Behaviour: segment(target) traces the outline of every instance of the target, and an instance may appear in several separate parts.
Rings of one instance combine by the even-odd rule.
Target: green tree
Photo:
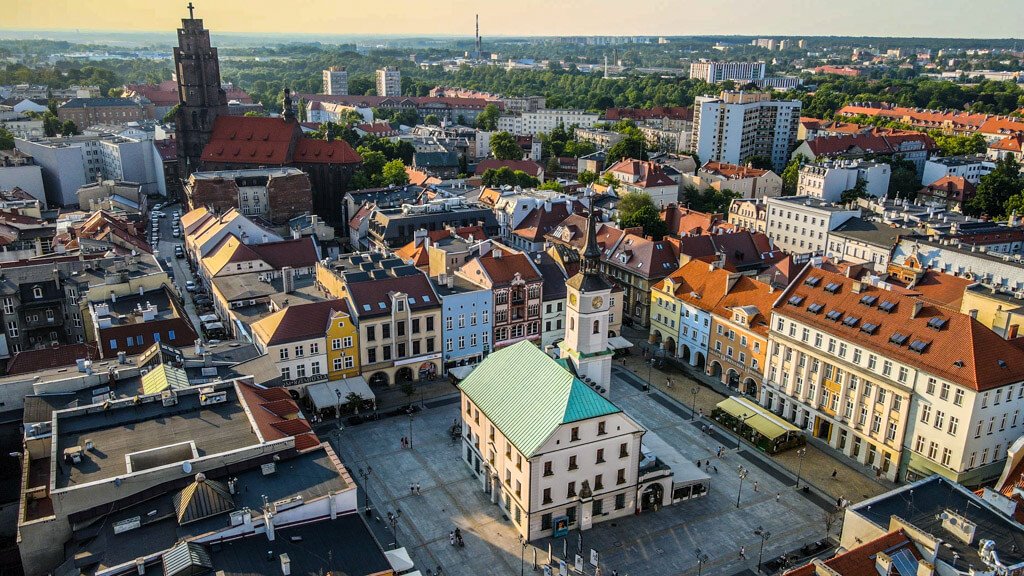
[[[173,123],[176,118],[177,112],[180,106],[179,104],[175,104],[163,117],[161,121],[164,123]]]
[[[741,194],[732,191],[728,189],[719,190],[709,187],[699,191],[694,185],[688,185],[683,189],[684,202],[688,208],[701,212],[710,213],[725,213],[733,199],[741,197]]]
[[[920,178],[917,173],[915,165],[911,161],[893,158],[887,161],[891,165],[891,170],[888,191],[888,196],[892,198],[897,197],[911,199],[915,198],[918,191],[921,187]]]
[[[0,126],[0,150],[9,150],[15,148],[14,138],[13,134],[6,129],[2,126]]]
[[[617,206],[619,217],[619,225],[624,228],[642,226],[644,234],[660,240],[668,231],[667,224],[661,219],[659,211],[649,194],[642,192],[629,192],[620,199]]]
[[[599,177],[597,173],[588,170],[584,170],[577,175],[577,180],[586,187],[594,183]]]
[[[497,122],[501,112],[495,104],[488,104],[481,113],[477,116],[476,123],[477,128],[488,131],[493,131],[497,129]]]
[[[440,125],[440,120],[438,116],[434,114],[428,114],[424,119],[424,121],[427,125],[436,126]]]
[[[496,169],[487,169],[481,177],[482,184],[489,187],[512,186],[518,186],[522,188],[527,188],[536,187],[540,184],[539,180],[520,170],[513,170],[506,166]]]
[[[60,134],[64,136],[70,136],[77,135],[81,133],[77,126],[74,122],[70,120],[66,120],[61,124],[60,129]]]
[[[849,204],[860,198],[864,198],[868,197],[866,189],[867,181],[862,178],[858,178],[854,187],[850,189],[846,190],[841,193],[840,202],[842,204]]]
[[[514,137],[508,132],[499,132],[492,135],[490,142],[490,149],[494,158],[501,160],[520,160],[523,156],[522,150],[519,146]]]
[[[246,117],[261,117],[264,115],[257,111],[248,111],[244,113],[245,118]]]
[[[940,149],[943,156],[954,156],[984,153],[986,149],[986,142],[982,134],[978,133],[970,135],[937,135],[933,138]]]
[[[408,175],[405,170],[405,166],[401,160],[395,159],[385,163],[381,171],[381,185],[385,186],[390,185],[401,186],[409,183]]]
[[[112,87],[107,91],[107,96],[113,98],[119,98],[123,97],[124,91],[123,87]]]
[[[620,160],[630,158],[635,159],[646,160],[647,156],[645,150],[645,142],[642,136],[629,136],[615,144],[608,149],[606,163],[610,165]]]
[[[744,166],[748,164],[757,169],[770,170],[774,169],[771,158],[759,155],[755,155],[747,158],[743,161]]]
[[[564,191],[564,187],[555,180],[548,180],[539,186],[539,189],[544,190],[550,190],[558,192]]]
[[[1004,209],[1006,215],[1016,214],[1019,217],[1024,215],[1024,191],[1023,191],[1009,198],[1006,203]]]
[[[800,166],[808,162],[807,157],[802,154],[798,154],[795,158],[791,159],[781,174],[782,184],[782,195],[795,195],[798,183]]]
[[[569,157],[579,158],[596,152],[596,147],[592,142],[584,141],[577,141],[569,140],[565,144],[562,155]]]
[[[44,135],[50,137],[57,136],[60,132],[62,127],[61,123],[55,114],[52,111],[48,110],[42,116]]]
[[[557,156],[552,156],[548,158],[545,170],[547,174],[553,175],[560,170],[560,164]]]
[[[995,169],[987,175],[981,177],[974,196],[967,204],[966,211],[970,214],[976,216],[986,215],[995,218],[1008,213],[1007,207],[1016,208],[1018,201],[1009,202],[1024,192],[1024,178],[1020,173],[1020,166],[1014,157],[1009,155],[997,163]]]

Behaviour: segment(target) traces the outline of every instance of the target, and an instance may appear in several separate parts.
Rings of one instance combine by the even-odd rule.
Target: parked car
[[[183,249],[181,245],[176,245],[174,249],[174,253],[176,258],[180,259],[184,258],[184,253]]]
[[[189,280],[187,281],[186,282],[186,290],[189,292],[194,292],[198,289],[194,281],[190,280]]]

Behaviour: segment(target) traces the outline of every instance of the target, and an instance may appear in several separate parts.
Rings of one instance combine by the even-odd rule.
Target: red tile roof
[[[842,154],[858,149],[866,153],[889,154],[900,152],[901,145],[916,142],[921,144],[925,150],[931,151],[936,150],[937,146],[931,136],[917,132],[897,130],[884,130],[876,129],[869,133],[850,135],[818,137],[806,143],[815,157],[824,155],[826,156]]]
[[[304,137],[297,123],[288,122],[278,118],[235,116],[218,116],[210,140],[202,152],[201,161],[211,163],[229,163],[267,165],[285,165],[293,163],[334,163],[338,164],[359,163],[361,159],[346,141],[338,140],[328,142]]]
[[[531,242],[539,242],[543,241],[544,236],[554,230],[570,213],[570,207],[564,202],[549,204],[535,208],[523,219],[513,233]]]
[[[1014,135],[1002,139],[990,145],[989,149],[1015,152],[1019,153],[1024,152],[1024,135]]]
[[[311,237],[304,237],[297,239],[292,239],[275,242],[249,245],[250,250],[274,269],[280,269],[284,267],[301,268],[315,266],[319,259],[317,254],[316,247]]]
[[[359,318],[367,318],[384,315],[390,315],[392,301],[390,294],[400,292],[407,294],[410,299],[409,303],[409,308],[414,311],[431,308],[439,306],[440,301],[430,282],[424,274],[417,273],[405,276],[393,277],[357,282],[349,282],[347,286],[352,315]],[[415,297],[415,302],[410,300]]]
[[[521,279],[528,283],[542,281],[542,277],[530,258],[525,253],[514,252],[496,245],[487,255],[478,258],[481,268],[486,272],[494,286],[500,286],[508,284],[518,275]]]
[[[493,169],[497,170],[503,167],[507,167],[514,171],[523,171],[531,176],[539,178],[543,168],[536,162],[529,160],[511,160],[483,159],[475,167],[474,174],[478,176],[483,175],[486,170]]]
[[[707,161],[699,170],[730,179],[736,179],[755,178],[767,174],[770,170],[759,169],[751,167],[712,161]]]
[[[842,274],[808,266],[792,283],[775,308],[775,314],[797,320],[826,332],[856,342],[862,347],[911,366],[919,367],[922,371],[978,391],[991,389],[1024,380],[1024,353],[969,315],[930,304],[914,297],[862,283],[859,294],[854,292],[854,280]],[[849,325],[827,319],[826,313],[833,310],[858,319],[856,323]],[[871,335],[861,329],[865,322],[879,327]],[[907,337],[900,345],[890,341],[895,332]],[[819,313],[812,313],[808,308],[813,302],[825,306]],[[910,347],[915,341],[926,344],[919,353]],[[879,307],[886,301],[894,305],[889,314]],[[804,298],[799,305],[790,304],[791,295]],[[877,300],[869,304],[860,301],[867,296],[876,296]],[[812,286],[805,282],[810,276],[820,279]],[[929,325],[929,321],[944,322],[938,329]],[[836,284],[835,291],[826,291],[825,286]],[[915,306],[921,306],[915,315]]]
[[[296,450],[301,452],[318,447],[320,442],[307,421],[303,417],[300,409],[285,389],[278,388],[263,388],[240,381],[237,385],[242,402],[246,405],[264,441],[272,441],[294,436]],[[281,391],[268,394],[272,389]],[[296,416],[291,418],[285,416]]]
[[[823,562],[836,576],[880,576],[876,566],[876,559],[879,553],[886,553],[890,556],[899,550],[904,549],[910,552],[916,559],[921,560],[922,556],[908,536],[901,529],[887,534],[835,556]],[[783,576],[813,576],[816,572],[814,564],[810,563],[803,566],[785,572]]]
[[[693,119],[693,109],[689,107],[673,107],[655,106],[650,109],[636,108],[610,108],[605,111],[604,115],[604,119],[611,121],[615,121],[623,119],[646,120],[668,118],[676,120],[684,120],[689,121]]]
[[[924,189],[920,190],[918,194],[922,196],[934,196],[936,192],[942,192],[943,197],[948,201],[953,200],[960,202],[964,202],[970,199],[974,194],[976,190],[976,186],[960,176],[955,176],[947,175],[926,186]]]
[[[638,179],[630,185],[645,188],[659,186],[671,186],[676,184],[663,170],[661,166],[653,162],[630,159],[622,159],[605,172],[625,174]]]
[[[299,304],[288,306],[252,324],[253,333],[266,345],[273,345],[310,339],[318,337],[324,337],[332,313],[336,311],[348,312],[347,302],[339,299]]]
[[[15,354],[7,365],[7,375],[27,374],[32,372],[74,365],[78,359],[95,359],[99,357],[98,351],[95,347],[84,344],[69,344],[59,346],[33,350],[24,350]]]
[[[356,151],[345,141],[340,139],[329,141],[302,137],[296,144],[293,163],[318,164],[354,164],[363,161]]]
[[[678,249],[672,242],[660,240],[655,241],[633,233],[625,234],[610,255],[606,250],[604,261],[615,267],[627,269],[630,274],[635,274],[648,279],[657,279],[665,277],[678,268]]]
[[[905,285],[896,280],[890,280],[891,284],[904,288],[907,294],[918,297],[927,302],[957,311],[961,310],[961,304],[966,288],[975,282],[974,281],[933,270],[926,270],[913,284]]]
[[[743,230],[729,233],[682,237],[676,243],[681,256],[699,259],[710,257],[717,259],[719,255],[724,256],[726,266],[735,269],[755,267],[759,266],[767,267],[776,261],[776,256],[770,247],[770,241],[767,236],[762,233],[751,232]]]
[[[696,235],[710,233],[722,224],[726,224],[722,214],[713,214],[700,212],[681,207],[675,204],[670,204],[660,211],[660,218],[667,223],[670,233],[680,236]]]

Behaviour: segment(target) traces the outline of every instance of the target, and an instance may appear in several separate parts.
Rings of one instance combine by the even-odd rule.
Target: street
[[[186,282],[195,278],[189,268],[187,258],[176,258],[174,252],[175,246],[181,246],[184,250],[183,229],[179,238],[174,238],[172,232],[173,224],[176,220],[173,215],[175,211],[183,212],[184,208],[179,202],[164,206],[161,210],[166,216],[157,220],[158,243],[153,246],[154,254],[165,268],[170,260],[170,267],[174,276],[173,281],[178,293],[181,297],[184,309],[195,329],[198,334],[202,335],[202,323],[197,312],[192,298],[193,294],[186,291]],[[145,240],[152,241],[152,222],[149,234]]]

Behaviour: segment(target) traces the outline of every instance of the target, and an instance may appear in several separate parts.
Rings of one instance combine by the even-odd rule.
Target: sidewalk
[[[768,457],[794,475],[799,474],[801,480],[813,485],[833,498],[845,498],[854,502],[880,494],[893,488],[896,484],[882,480],[878,480],[862,471],[856,462],[824,451],[818,442],[809,437],[802,463],[795,449]],[[650,380],[654,388],[670,396],[689,408],[696,404],[696,409],[709,416],[717,404],[726,397],[740,395],[738,391],[730,389],[699,371],[688,367],[681,369],[673,364],[677,359],[667,360],[662,368],[653,368],[643,358],[643,350],[647,346],[645,333],[630,327],[623,326],[622,335],[637,344],[630,350],[631,354],[625,358],[625,367],[645,381]],[[673,387],[668,389],[667,378],[672,378]],[[831,475],[834,469],[837,473],[834,480]],[[697,389],[696,399],[692,392]]]

